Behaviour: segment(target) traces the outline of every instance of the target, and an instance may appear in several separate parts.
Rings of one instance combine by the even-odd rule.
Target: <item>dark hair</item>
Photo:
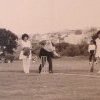
[[[46,43],[46,41],[44,40],[40,42],[40,45],[44,46]]]
[[[95,41],[97,39],[99,34],[100,34],[100,29],[99,32],[98,30],[96,34],[93,34],[92,39]]]
[[[91,43],[96,44],[95,40],[92,39],[90,42],[90,43],[93,42]]]
[[[24,34],[22,35],[22,39],[23,41],[25,37],[29,38],[29,35],[28,34]]]
[[[94,40],[92,40],[89,42],[94,42]]]
[[[97,33],[97,37],[100,33],[100,29]]]

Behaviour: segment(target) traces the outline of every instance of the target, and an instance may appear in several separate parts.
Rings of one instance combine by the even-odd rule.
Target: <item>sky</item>
[[[31,34],[38,33],[45,33],[57,31],[62,31],[68,29],[77,29],[81,28],[82,29],[88,27],[100,27],[100,0],[0,0],[0,28],[5,28],[10,30],[17,34],[27,33]]]

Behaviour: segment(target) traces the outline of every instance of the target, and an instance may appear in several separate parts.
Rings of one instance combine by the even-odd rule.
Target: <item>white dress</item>
[[[31,64],[31,60],[32,56],[31,51],[30,49],[30,53],[29,57],[28,57],[24,55],[23,54],[23,50],[22,50],[20,54],[21,57],[20,58],[22,59],[23,65],[23,69],[25,73],[29,73],[29,71]],[[26,41],[22,41],[21,45],[22,47],[23,48],[27,47],[31,49],[31,42],[29,41],[24,42]]]
[[[98,37],[96,40],[96,47],[97,45],[96,51],[96,55],[94,56],[99,57],[100,57],[100,39]]]
[[[29,41],[26,42],[24,41],[21,42],[21,46],[22,48],[26,47],[31,48],[31,42]],[[23,55],[23,49],[20,53],[19,59],[21,60],[26,58],[27,57]],[[32,55],[30,50],[29,60],[30,59],[32,59]]]

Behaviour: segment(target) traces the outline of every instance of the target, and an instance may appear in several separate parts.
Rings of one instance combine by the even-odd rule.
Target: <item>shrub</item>
[[[86,55],[84,56],[88,55],[88,49],[87,51],[88,47],[88,44],[85,42],[81,42],[83,43],[75,45],[73,44],[65,43],[61,43],[56,45],[57,52],[60,53],[61,56],[77,56]]]
[[[88,55],[88,45],[85,41],[81,41],[83,42],[79,45],[80,53],[80,55],[84,55],[84,56]]]

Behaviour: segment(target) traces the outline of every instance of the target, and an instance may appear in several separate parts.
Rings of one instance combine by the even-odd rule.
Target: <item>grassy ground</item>
[[[32,64],[31,69],[31,71],[29,75],[24,74],[23,71],[22,67],[21,62],[17,61],[11,64],[0,64],[0,100],[100,100],[100,76],[97,72],[99,68],[99,64],[95,66],[95,70],[94,73],[90,73],[89,71],[90,67],[87,59],[77,57],[73,58],[68,58],[64,57],[64,58],[54,60],[53,62],[54,64],[54,74],[45,74],[39,75],[37,69],[38,71],[38,67],[39,63],[37,62]]]

